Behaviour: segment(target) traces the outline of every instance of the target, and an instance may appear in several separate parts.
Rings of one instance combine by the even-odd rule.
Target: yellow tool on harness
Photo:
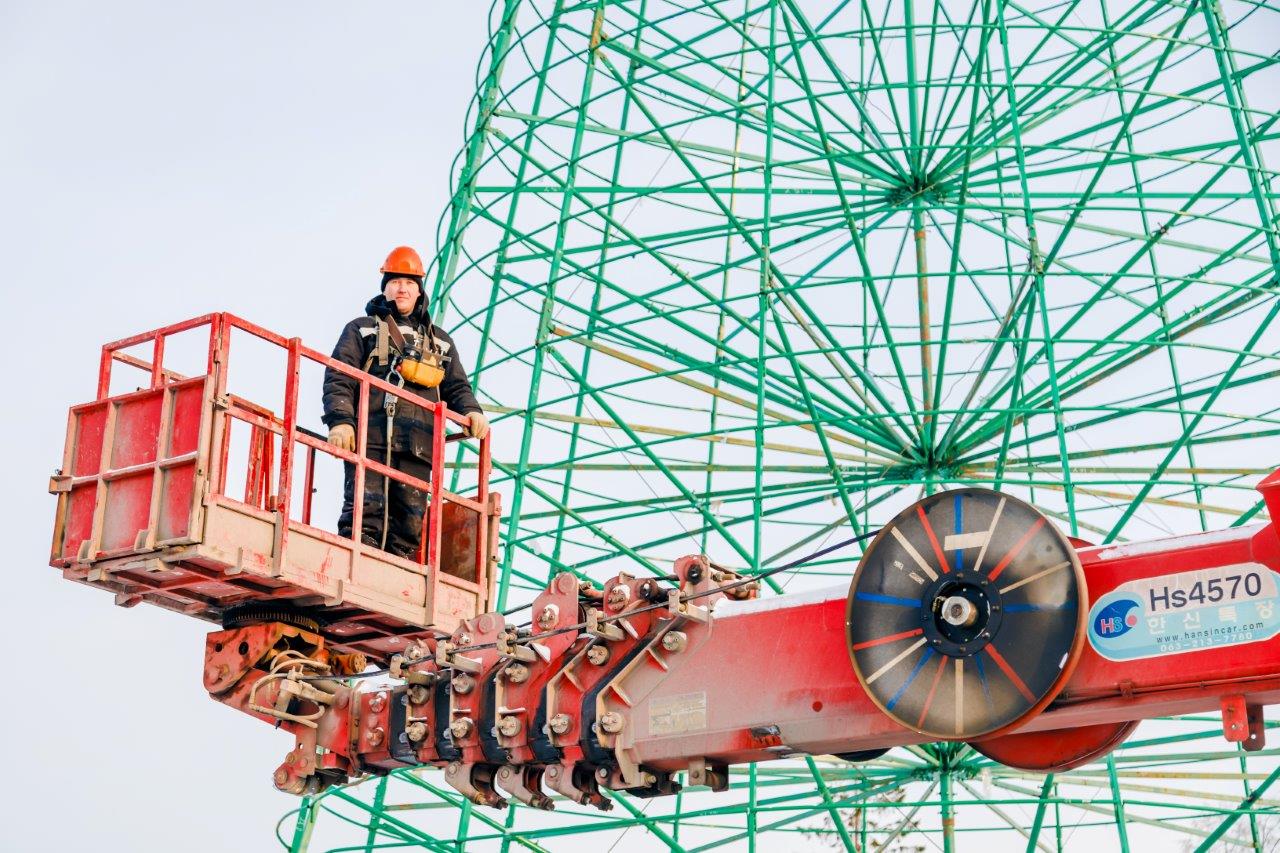
[[[429,388],[434,388],[440,385],[445,375],[439,354],[433,353],[419,354],[416,350],[410,349],[405,352],[398,366],[399,372],[408,382]],[[418,354],[419,358],[411,358],[411,354]]]
[[[445,375],[442,356],[437,352],[429,350],[424,352],[406,341],[396,322],[392,320],[386,323],[388,333],[400,352],[397,368],[401,376],[410,383],[429,388],[435,388],[439,386]]]

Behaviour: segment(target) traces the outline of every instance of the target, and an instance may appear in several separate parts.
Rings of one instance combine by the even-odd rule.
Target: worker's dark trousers
[[[414,557],[418,551],[428,493],[391,479],[386,550],[399,556]],[[379,546],[382,540],[383,511],[387,478],[366,469],[362,525],[362,538],[366,544]],[[339,534],[348,538],[351,534],[354,504],[355,466],[344,462],[345,476],[343,506],[338,523]],[[431,465],[408,452],[393,451],[391,467],[424,481],[430,482]],[[385,448],[369,447],[367,457],[381,462],[385,457]]]

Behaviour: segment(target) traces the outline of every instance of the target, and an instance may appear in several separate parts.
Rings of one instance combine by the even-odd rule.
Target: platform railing
[[[354,465],[354,506],[350,538],[355,549],[368,548],[361,541],[365,487],[370,473],[426,492],[429,496],[416,562],[431,571],[440,571],[444,508],[448,503],[474,512],[478,518],[474,571],[471,578],[460,578],[475,584],[481,597],[488,598],[490,550],[493,534],[488,483],[491,470],[490,436],[478,440],[477,489],[474,499],[444,489],[445,443],[467,438],[464,431],[446,435],[449,424],[466,430],[468,418],[449,410],[445,402],[434,402],[306,346],[297,338],[287,338],[232,314],[223,312],[208,314],[111,342],[102,347],[97,389],[98,402],[110,398],[113,365],[118,362],[148,373],[152,391],[187,378],[165,366],[166,340],[174,335],[209,327],[206,370],[213,382],[214,412],[226,421],[211,431],[218,445],[210,460],[210,491],[217,499],[240,502],[226,493],[232,419],[246,423],[252,429],[243,504],[277,514],[275,560],[282,563],[288,544],[298,446],[303,447],[303,494],[299,521],[324,538],[336,535],[312,525],[312,501],[318,452]],[[374,388],[421,407],[432,416],[431,482],[427,482],[395,469],[367,455],[369,397]],[[329,444],[326,437],[299,425],[299,391],[301,367],[307,362],[339,372],[357,382],[356,451],[350,452]],[[238,330],[286,351],[283,412],[278,416],[269,409],[227,392],[232,330]],[[150,361],[123,351],[151,342]],[[278,472],[273,493],[269,486],[276,460],[272,457],[276,438],[279,442]]]

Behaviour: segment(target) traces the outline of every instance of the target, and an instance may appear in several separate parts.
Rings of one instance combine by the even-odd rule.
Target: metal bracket
[[[708,608],[690,603],[681,601],[681,592],[677,589],[668,590],[668,609],[672,616],[683,617],[705,624],[709,624],[711,620],[711,615]]]
[[[456,647],[453,643],[441,640],[436,646],[436,663],[442,668],[449,668],[473,674],[478,674],[484,669],[481,661],[467,657],[454,651]]]
[[[224,575],[230,576],[242,574],[247,570],[254,574],[263,574],[268,573],[271,561],[258,552],[240,545],[236,550],[235,564],[224,569]]]
[[[448,764],[444,774],[446,782],[473,803],[501,809],[507,807],[507,800],[497,793],[494,787],[494,773],[496,768],[490,765],[455,762]]]
[[[516,800],[530,807],[545,810],[554,810],[553,800],[543,792],[541,786],[544,768],[540,766],[526,765],[505,765],[498,770],[496,781],[499,786],[511,794]]]
[[[502,657],[528,663],[536,662],[540,657],[536,650],[530,647],[536,644],[517,644],[514,631],[505,630],[497,635],[496,642],[497,651]]]
[[[325,606],[331,607],[340,605],[344,602],[345,586],[345,579],[339,578],[334,580],[335,586],[334,594],[325,596],[324,601]]]
[[[1241,743],[1246,751],[1257,751],[1265,746],[1265,724],[1262,709],[1259,705],[1249,704],[1242,694],[1222,697],[1221,704],[1224,737],[1230,742]]]
[[[687,787],[708,787],[714,792],[721,792],[727,790],[729,786],[729,777],[727,765],[708,764],[705,758],[696,758],[689,762]]]
[[[615,623],[602,621],[605,617],[603,611],[593,608],[587,609],[586,634],[610,641],[621,641],[625,636],[622,628]]]

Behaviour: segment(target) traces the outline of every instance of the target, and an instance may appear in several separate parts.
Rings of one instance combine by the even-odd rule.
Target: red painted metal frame
[[[396,638],[416,644],[416,655],[393,662],[393,675],[406,681],[403,687],[363,694],[335,681],[324,684],[332,695],[321,705],[301,707],[319,723],[315,728],[290,720],[283,725],[298,741],[275,777],[281,788],[300,792],[356,774],[415,764],[446,765],[446,779],[475,802],[500,803],[495,783],[531,805],[546,799],[531,793],[545,771],[552,787],[579,802],[605,803],[590,788],[595,782],[652,794],[668,792],[671,772],[684,771],[714,787],[724,765],[797,754],[852,753],[930,740],[882,713],[859,684],[849,658],[845,588],[750,601],[727,601],[720,592],[684,604],[674,590],[658,609],[641,606],[655,591],[622,574],[598,590],[574,590],[564,579],[553,579],[537,607],[560,601],[560,614],[548,624],[564,625],[573,600],[597,617],[611,612],[619,621],[588,630],[575,627],[525,655],[527,682],[509,676],[520,656],[493,646],[506,624],[498,613],[465,618],[450,635],[407,628]],[[106,345],[99,367],[98,400],[71,412],[99,406],[143,405],[147,394],[180,388],[185,380],[163,367],[166,336],[209,325],[208,366],[216,408],[260,431],[243,503],[225,496],[228,431],[208,460],[214,500],[288,516],[296,446],[307,446],[307,478],[318,450],[355,465],[358,495],[369,472],[431,491],[426,556],[429,567],[441,560],[445,501],[477,511],[492,526],[488,439],[480,442],[479,493],[474,501],[443,490],[445,426],[461,417],[287,339],[227,314],[213,314]],[[1075,729],[1080,742],[1027,760],[1047,767],[1101,754],[1122,736],[1127,721],[1220,709],[1228,737],[1254,749],[1262,744],[1259,707],[1280,702],[1280,635],[1269,639],[1132,660],[1109,660],[1086,643],[1064,687],[1044,710],[1023,720],[1005,741],[989,740],[992,754],[1017,756],[1019,744],[1043,743],[1046,733]],[[1127,582],[1216,567],[1255,564],[1280,573],[1280,476],[1279,470],[1258,485],[1272,521],[1232,530],[1127,545],[1077,546],[1091,605]],[[222,642],[236,631],[211,635],[205,681],[217,685],[216,698],[266,721],[272,717],[250,707],[251,684],[264,683],[266,700],[279,699],[280,679],[270,680],[272,654],[301,645],[316,662],[332,661],[329,646],[343,649],[342,640],[266,625],[247,631],[267,650],[242,659],[231,657]],[[372,387],[396,393],[434,412],[433,482],[426,484],[367,458],[365,416]],[[297,421],[298,373],[303,359],[341,371],[359,381],[357,451],[350,454],[301,429]],[[225,393],[231,329],[240,329],[287,350],[285,410],[281,418]],[[60,511],[54,546],[65,529],[66,494],[91,480],[101,497],[109,479],[151,474],[157,484],[161,467],[196,461],[183,454],[112,468],[112,459],[99,459],[93,475],[78,476],[70,431],[65,464],[73,467],[55,479]],[[559,762],[537,762],[529,740],[535,701],[547,703],[564,700],[552,709],[572,716],[562,735],[547,729],[548,741],[559,750]],[[516,734],[499,738],[510,765],[488,763],[476,726],[522,714]],[[675,575],[685,596],[711,591],[713,579],[705,556],[679,560]],[[118,360],[149,371],[152,388],[110,398],[111,364]],[[512,682],[493,693],[455,686],[460,672],[474,685],[498,675]],[[458,728],[451,761],[438,734],[464,715],[471,725]],[[268,490],[273,434],[282,437],[275,497]],[[154,354],[150,363],[119,351],[150,340]],[[276,525],[276,560],[288,545],[288,523]],[[107,447],[114,409],[104,408],[100,446]],[[477,538],[477,570],[490,540],[491,526]],[[53,563],[70,567],[79,561],[55,550]],[[71,567],[73,579],[94,582],[93,574]],[[203,584],[222,578],[189,568]],[[608,652],[588,662],[588,643]],[[339,541],[332,533],[307,532],[323,541]],[[192,582],[178,577],[152,587]],[[350,618],[378,619],[375,611]]]
[[[679,770],[709,781],[724,765],[767,760],[794,754],[853,753],[932,740],[883,714],[856,680],[847,648],[844,587],[748,601],[726,601],[718,593],[702,601],[716,604],[711,618],[697,619],[683,610],[637,610],[627,630],[612,638],[582,630],[558,637],[531,668],[529,684],[504,688],[503,699],[519,697],[518,708],[498,706],[498,714],[521,714],[526,731],[538,703],[573,718],[563,737],[548,733],[562,752],[562,762],[539,762],[526,747],[525,736],[501,739],[509,751],[509,765],[487,764],[471,733],[461,741],[461,761],[441,758],[429,736],[404,760],[386,764],[385,753],[356,746],[342,757],[352,771],[378,772],[411,763],[446,765],[446,780],[476,802],[499,804],[498,784],[535,806],[542,801],[526,787],[544,777],[555,789],[580,802],[592,801],[584,787],[564,784],[568,775],[618,788],[652,787]],[[1254,642],[1125,661],[1107,660],[1087,642],[1074,671],[1050,706],[1020,723],[1012,734],[984,741],[985,750],[1023,767],[1062,768],[1106,753],[1124,739],[1130,720],[1222,710],[1227,736],[1255,749],[1262,745],[1260,706],[1280,702],[1280,636]],[[1079,548],[1091,605],[1126,581],[1246,563],[1280,573],[1280,537],[1273,522],[1146,543]],[[477,683],[512,666],[515,658],[491,649],[468,651],[461,649],[479,669],[467,677]],[[585,750],[583,723],[593,708],[596,722],[612,711],[609,733],[594,727],[599,743],[617,759],[602,765]],[[446,684],[455,671],[431,640],[413,672]],[[635,580],[622,575],[605,584],[606,601],[640,601]],[[605,645],[623,668],[584,665],[583,640]],[[709,583],[689,572],[703,557],[679,560],[676,572],[685,595]],[[547,705],[560,690],[548,677],[568,667],[576,667],[568,703]],[[1272,513],[1280,513],[1279,471],[1259,486]],[[359,702],[328,711],[344,718],[337,728],[360,730]],[[487,619],[500,626],[501,617],[490,613],[454,635],[457,643]],[[566,590],[554,579],[539,602],[541,607]],[[436,727],[449,725],[421,707],[421,719]],[[677,630],[684,633],[671,647],[662,642],[663,635]],[[474,720],[475,708],[468,704],[464,712]],[[593,701],[588,691],[604,687]],[[642,646],[646,654],[626,655]],[[624,595],[608,598],[619,587]]]
[[[143,474],[166,465],[191,463],[206,494],[192,497],[205,507],[224,505],[276,516],[273,562],[277,569],[285,563],[293,521],[300,520],[309,538],[327,542],[345,542],[357,551],[367,550],[356,532],[347,540],[312,526],[312,491],[318,452],[355,465],[355,531],[361,530],[364,486],[370,473],[428,492],[430,498],[423,522],[427,534],[416,559],[428,578],[440,576],[442,528],[451,522],[444,509],[451,504],[465,511],[475,524],[474,564],[461,574],[452,573],[450,584],[473,592],[483,610],[492,592],[491,564],[499,516],[498,497],[487,488],[491,468],[489,436],[477,442],[477,487],[472,498],[447,491],[444,485],[445,443],[464,438],[461,432],[446,436],[447,427],[466,427],[467,417],[303,345],[298,338],[287,338],[228,313],[215,312],[105,344],[100,357],[95,401],[71,408],[63,469],[50,485],[61,496],[51,562],[73,578],[113,589],[123,605],[149,599],[146,592],[161,590],[174,595],[180,587],[231,583],[230,573],[191,563],[173,564],[173,569],[157,574],[156,560],[171,556],[154,551],[156,538],[105,554],[92,543],[92,553],[69,553],[61,546],[67,527],[65,495],[93,480],[99,484],[93,511],[100,515],[106,502],[102,484],[120,477]],[[151,441],[151,461],[137,469],[113,470],[113,460],[100,457],[94,469],[78,476],[71,463],[79,448],[78,417],[97,406],[110,415],[135,399],[168,412],[166,392],[183,384],[203,384],[205,400],[200,417],[200,445],[193,458],[167,459],[163,450],[169,439],[162,425],[147,424],[138,438],[144,446]],[[430,412],[435,426],[430,483],[403,473],[367,456],[366,416],[373,389],[389,392]],[[299,424],[299,375],[304,362],[339,371],[357,382],[357,447],[354,453],[337,448]],[[238,330],[285,352],[283,412],[279,414],[228,392],[232,332]],[[204,376],[189,379],[165,366],[166,341],[174,335],[205,329],[208,333]],[[251,430],[242,501],[230,494],[227,483],[232,429],[235,420],[247,424]],[[118,362],[146,372],[149,386],[124,394],[111,395],[113,365]],[[355,611],[344,614],[348,621],[377,624],[380,632],[412,636],[426,625],[394,627],[395,621],[376,611]],[[150,583],[139,586],[129,581],[141,577],[119,569],[118,560],[150,551],[157,556],[148,567]],[[298,598],[298,589],[256,589],[261,593],[244,595],[239,600]],[[293,482],[298,465],[304,489],[298,519],[294,518]],[[124,351],[150,343],[151,361]],[[103,444],[109,449],[119,436],[107,436]],[[191,602],[189,612],[210,618]],[[382,658],[380,648],[361,649]],[[98,566],[116,559],[109,571]],[[206,446],[211,435],[216,446]]]
[[[480,471],[477,500],[471,501],[456,495],[446,495],[443,485],[445,427],[448,422],[465,429],[468,418],[448,410],[446,403],[433,402],[303,345],[299,338],[287,338],[226,312],[205,315],[111,342],[102,346],[96,400],[101,402],[109,397],[113,362],[117,361],[149,371],[152,391],[185,377],[163,368],[166,338],[207,325],[210,329],[207,372],[217,376],[215,392],[218,397],[226,396],[228,370],[215,371],[215,364],[229,365],[231,330],[236,329],[287,350],[286,381],[283,418],[272,418],[269,411],[234,397],[233,416],[289,439],[282,442],[276,502],[287,505],[293,469],[292,456],[295,441],[310,449],[304,476],[313,478],[314,453],[318,450],[365,469],[431,493],[430,521],[438,521],[442,502],[448,500],[478,510],[488,496],[488,475],[491,466],[488,436],[480,441]],[[431,484],[389,467],[366,455],[366,429],[369,392],[374,389],[390,392],[433,413],[434,441],[432,452],[433,475]],[[334,447],[313,433],[300,431],[297,425],[299,372],[303,358],[356,379],[359,386],[357,430],[358,452],[354,454]],[[149,363],[121,351],[151,340],[154,349]],[[217,484],[219,494],[225,490],[228,430],[218,466],[223,479]],[[248,409],[259,418],[245,417],[236,407]],[[362,495],[362,476],[356,493]],[[362,501],[355,501],[358,514]]]

